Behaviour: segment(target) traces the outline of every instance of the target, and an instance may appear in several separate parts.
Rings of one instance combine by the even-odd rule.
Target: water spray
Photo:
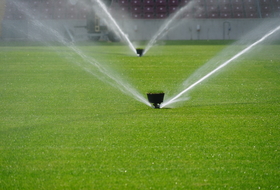
[[[27,16],[30,21],[30,23],[37,27],[39,31],[46,32],[54,38],[56,39],[56,41],[68,48],[82,59],[82,62],[78,61],[74,59],[69,59],[74,63],[81,67],[86,71],[100,80],[109,84],[114,87],[118,89],[122,92],[130,96],[136,100],[150,106],[150,104],[144,96],[133,87],[119,75],[111,69],[104,64],[99,63],[95,58],[87,56],[84,52],[72,43],[68,43],[62,34],[55,29],[47,25],[44,25],[40,20],[36,19],[36,15],[32,14],[32,11],[28,11],[28,7],[24,7],[16,1],[13,1],[14,5],[19,8],[19,7],[27,11],[21,12],[26,16]],[[45,42],[47,45],[51,45],[49,43]],[[96,69],[91,69],[92,66]],[[134,50],[136,52],[135,47]],[[53,46],[50,47],[54,48]],[[73,56],[68,56],[71,57]]]
[[[279,30],[280,30],[280,24],[279,26],[269,32],[261,38],[234,56],[222,64],[212,71],[207,74],[203,77],[188,87],[182,91],[180,93],[169,100],[165,102],[163,102],[161,107],[164,107],[170,104],[171,104],[175,103],[179,101],[178,99],[184,94],[202,82],[221,69],[226,66],[231,62],[238,58],[242,55],[247,52],[252,48],[260,43],[273,34]]]
[[[143,54],[146,54],[152,46],[156,43],[158,39],[168,33],[168,29],[175,19],[179,17],[180,15],[184,13],[184,11],[189,10],[191,7],[196,6],[197,2],[193,0],[191,1],[180,9],[179,11],[175,12],[176,13],[162,25],[157,32],[151,39],[148,43]]]
[[[92,2],[96,1],[99,5],[103,11],[109,19],[113,25],[114,27],[118,32],[121,37],[126,41],[129,46],[130,49],[136,54],[137,54],[135,47],[133,45],[126,34],[123,32],[115,20],[112,16],[107,9],[105,5],[102,1],[98,0],[92,0]]]

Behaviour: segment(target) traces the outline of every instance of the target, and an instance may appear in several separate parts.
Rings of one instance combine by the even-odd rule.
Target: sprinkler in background
[[[140,48],[136,48],[137,55],[140,57],[143,55],[144,49]]]
[[[153,107],[156,108],[160,108],[160,105],[163,101],[164,97],[164,93],[162,92],[158,93],[147,93],[148,100],[152,105],[153,103]]]

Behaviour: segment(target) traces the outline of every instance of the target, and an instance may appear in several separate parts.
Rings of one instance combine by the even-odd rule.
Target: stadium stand
[[[168,6],[168,10],[169,14],[172,14],[178,11],[179,10],[178,6]]]
[[[42,11],[41,9],[42,13],[42,17],[40,18],[45,19],[52,19],[53,17],[52,18],[53,14],[53,10],[54,10],[53,8],[54,6],[52,1],[48,0],[44,1],[46,2],[43,2],[42,7]]]
[[[267,18],[280,17],[280,0],[192,0],[196,2],[193,6],[182,14],[180,18],[209,18],[213,19],[224,18]],[[1,0],[0,11],[3,13],[1,18],[13,20],[27,19],[21,7],[28,7],[32,15],[39,19],[86,19],[87,11],[87,7],[83,6],[82,1],[72,5],[69,0],[19,0],[24,6],[15,6],[12,2],[12,0],[6,0],[5,11],[5,15],[3,9],[3,4],[4,0]],[[112,0],[111,7],[109,7],[111,12],[118,13],[119,18],[148,19],[160,19],[165,18],[172,14],[191,2],[191,0]]]

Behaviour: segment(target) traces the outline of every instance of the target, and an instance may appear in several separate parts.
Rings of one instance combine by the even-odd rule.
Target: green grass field
[[[230,65],[208,80],[195,87],[189,94],[190,99],[171,109],[153,109],[125,94],[108,84],[101,81],[83,69],[85,66],[94,71],[95,67],[87,66],[79,56],[64,46],[45,46],[33,43],[17,42],[0,42],[0,49],[0,140],[0,189],[37,189],[191,189],[280,189],[280,57],[280,44],[263,45]],[[170,96],[175,94],[183,81],[206,62],[230,44],[230,42],[214,41],[183,41],[179,42],[168,42],[152,48],[146,56],[139,58],[131,55],[124,45],[112,43],[100,43],[96,45],[89,43],[82,43],[77,46],[88,55],[93,57],[119,74],[143,95],[152,90],[162,90]]]

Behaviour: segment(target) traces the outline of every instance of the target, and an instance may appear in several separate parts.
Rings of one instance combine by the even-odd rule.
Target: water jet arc
[[[255,46],[257,45],[276,32],[279,30],[280,30],[280,24],[279,26],[269,32],[261,38],[243,50],[235,55],[231,58],[216,68],[194,83],[182,91],[180,93],[169,100],[163,103],[161,107],[164,107],[170,104],[171,104],[175,103],[179,101],[178,98],[179,98],[184,94],[206,79],[208,78],[215,73],[221,69],[226,66],[231,62],[238,58],[245,53]]]
[[[113,28],[120,36],[128,45],[131,50],[136,54],[137,54],[136,50],[132,43],[129,39],[127,34],[125,34],[116,21],[111,14],[110,14],[105,5],[101,0],[92,0],[90,1],[94,2],[96,1],[99,5],[99,6],[103,11],[104,12],[111,23]],[[93,8],[94,10],[94,7]]]

